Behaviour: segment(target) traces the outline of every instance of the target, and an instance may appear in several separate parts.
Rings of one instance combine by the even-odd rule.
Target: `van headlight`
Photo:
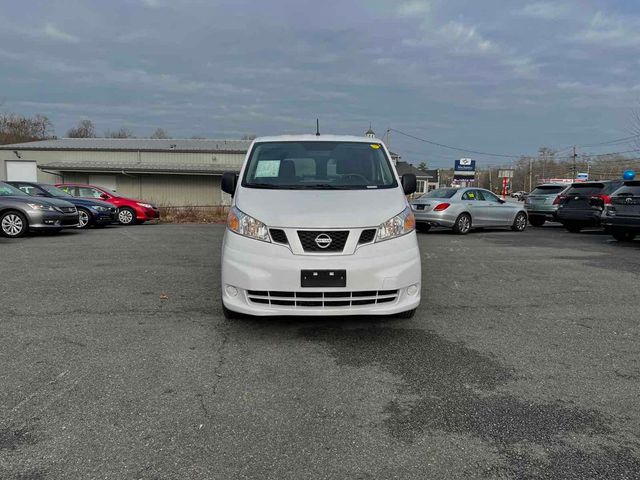
[[[411,232],[415,229],[415,218],[411,209],[408,205],[402,212],[386,221],[379,226],[377,231],[376,242],[387,240],[401,236]]]
[[[230,209],[227,219],[227,227],[232,231],[240,235],[267,242],[270,242],[267,226],[260,221],[246,214],[235,207],[235,206]]]

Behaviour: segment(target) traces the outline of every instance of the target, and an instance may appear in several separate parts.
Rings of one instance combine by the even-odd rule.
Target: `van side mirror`
[[[409,195],[415,193],[417,189],[417,180],[415,174],[404,174],[401,178],[401,182],[405,195]]]
[[[235,172],[224,172],[222,177],[221,184],[221,188],[223,192],[229,194],[233,197],[234,196],[237,184],[238,176]]]
[[[106,193],[101,193],[100,196],[101,199],[106,200],[110,198],[109,195],[105,194]]]

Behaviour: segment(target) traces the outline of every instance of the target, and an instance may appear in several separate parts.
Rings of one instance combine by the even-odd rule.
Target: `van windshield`
[[[311,190],[328,189],[365,189],[394,188],[398,185],[384,149],[379,143],[304,141],[298,142],[267,142],[255,144],[248,160],[242,184],[245,187],[275,189],[307,189]]]

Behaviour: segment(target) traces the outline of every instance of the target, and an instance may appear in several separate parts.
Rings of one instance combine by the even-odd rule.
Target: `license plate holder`
[[[301,287],[306,288],[317,288],[340,287],[346,287],[346,270],[301,270]]]

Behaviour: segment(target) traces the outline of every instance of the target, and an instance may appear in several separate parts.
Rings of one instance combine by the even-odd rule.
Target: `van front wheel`
[[[407,311],[401,312],[395,315],[396,318],[403,319],[409,319],[413,317],[416,311],[416,309],[412,309]]]
[[[241,314],[238,313],[228,309],[223,303],[222,306],[223,314],[226,320],[235,320],[241,318]]]

